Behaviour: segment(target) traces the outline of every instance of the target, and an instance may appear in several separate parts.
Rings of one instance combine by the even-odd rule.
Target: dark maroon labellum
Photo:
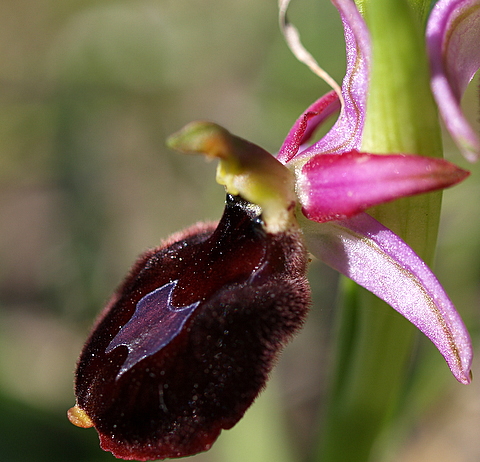
[[[100,317],[81,354],[76,375],[77,407],[87,415],[99,433],[102,448],[123,459],[149,460],[187,456],[209,449],[222,429],[229,429],[239,420],[261,390],[281,348],[302,325],[310,302],[310,291],[305,277],[306,255],[299,232],[295,230],[274,234],[266,233],[254,206],[237,197],[228,196],[224,214],[217,227],[198,225],[172,238],[164,245],[141,256]]]

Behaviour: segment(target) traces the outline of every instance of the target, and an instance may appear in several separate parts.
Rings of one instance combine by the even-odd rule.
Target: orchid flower
[[[96,426],[103,448],[120,458],[142,460],[185,456],[209,449],[222,430],[230,428],[241,418],[265,384],[270,371],[283,346],[303,324],[310,304],[310,291],[305,276],[308,251],[381,298],[426,334],[441,352],[458,381],[469,384],[472,352],[468,333],[455,308],[431,270],[403,240],[364,211],[370,207],[404,197],[448,187],[464,179],[469,173],[443,160],[400,153],[373,154],[361,151],[369,77],[370,47],[367,26],[351,0],[334,0],[343,22],[347,47],[347,69],[343,84],[311,105],[296,121],[276,156],[210,122],[194,122],[170,138],[168,145],[183,152],[203,154],[218,159],[217,181],[226,188],[227,198],[224,214],[218,225],[199,224],[168,239],[165,243],[141,256],[102,312],[80,356],[76,376],[76,405],[68,412],[71,422],[82,427]],[[309,145],[309,140],[320,124],[339,109],[341,113],[331,130],[320,140]],[[281,2],[282,21],[289,40],[298,43],[296,34],[284,17],[287,2]],[[465,71],[447,79],[450,84],[465,77]],[[451,33],[451,26],[444,27],[443,35]],[[453,110],[451,105],[446,108],[447,116]]]

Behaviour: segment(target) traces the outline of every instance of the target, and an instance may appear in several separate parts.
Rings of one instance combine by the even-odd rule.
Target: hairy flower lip
[[[151,283],[145,273],[155,267],[159,252],[173,246],[178,254],[216,236],[228,240],[228,233],[214,231],[212,227],[198,226],[141,257],[101,315],[82,353],[76,375],[77,405],[68,412],[72,423],[85,427],[94,425],[99,433],[102,447],[125,459],[145,460],[185,456],[209,449],[222,429],[229,428],[238,421],[263,386],[279,350],[302,323],[309,303],[309,290],[304,276],[306,257],[299,229],[289,225],[296,199],[284,201],[291,191],[292,174],[275,164],[283,179],[285,196],[274,206],[263,206],[264,211],[287,210],[286,220],[280,219],[274,232],[268,232],[269,218],[260,233],[262,238],[273,239],[271,261],[259,259],[253,269],[249,266],[238,279],[221,279],[228,287],[194,294],[195,280],[204,274],[197,272],[192,280],[181,280],[179,266],[165,278]],[[359,152],[364,122],[370,52],[368,30],[354,3],[348,0],[332,0],[342,16],[347,46],[347,69],[342,88],[343,106],[337,121],[327,135],[309,147],[301,149],[324,119],[339,109],[339,97],[331,93],[315,102],[295,123],[280,150],[278,160],[297,174],[296,184],[306,218],[299,216],[312,252],[327,263],[383,299],[429,337],[445,358],[455,377],[462,383],[470,383],[472,351],[469,335],[453,305],[433,274],[405,242],[362,211],[367,207],[403,196],[440,188],[462,180],[468,173],[442,161],[428,159],[429,168],[444,167],[428,186],[382,191],[379,187],[373,195],[348,203],[345,211],[339,206],[341,197],[351,197],[348,193],[336,191],[330,199],[318,192],[326,185],[333,191],[333,182],[327,179],[323,185],[317,170],[328,177],[328,163],[332,168],[346,161],[345,165],[361,183],[370,177],[357,173],[358,161],[387,163],[400,159],[398,154],[379,156]],[[142,306],[160,293],[160,306],[191,309],[190,315],[170,332],[164,332],[166,342],[141,345],[146,351],[135,350],[140,345],[126,337],[137,334],[134,329],[125,328],[136,317],[142,323]],[[458,110],[459,86],[466,74],[451,75],[442,67],[438,73],[440,84],[432,83],[436,98],[445,97],[442,114],[450,116]],[[228,158],[223,151],[219,157],[226,168],[218,175],[230,191],[251,193],[250,186],[243,183],[237,170],[239,158]],[[467,152],[478,150],[478,138],[471,143],[461,132],[468,125],[462,119],[459,127],[452,130]],[[439,0],[445,8],[478,5],[478,0]],[[250,220],[258,219],[258,209],[243,207]],[[260,182],[260,192],[254,191],[254,197],[264,201],[267,191]],[[418,174],[406,167],[409,182],[418,182]],[[284,258],[287,274],[276,275],[275,265],[282,265]],[[252,372],[251,364],[260,357],[263,363]],[[216,342],[206,342],[213,330]],[[223,351],[224,345],[230,345],[230,356]],[[238,259],[241,267],[249,252]],[[284,290],[279,302],[278,291],[281,284]],[[227,141],[239,139],[227,133]],[[357,184],[352,196],[363,188]],[[193,268],[199,263],[193,259],[189,264]],[[206,305],[213,313],[201,311]],[[445,25],[441,33],[452,31]],[[256,347],[252,358],[247,352]],[[251,302],[255,309],[244,309]],[[268,314],[257,314],[266,307]],[[290,303],[284,300],[292,293]],[[239,390],[238,386],[254,386]],[[276,175],[269,175],[272,184]],[[230,335],[237,335],[233,344]]]
[[[102,448],[123,459],[147,460],[187,456],[209,449],[222,430],[230,428],[239,420],[261,390],[278,355],[285,344],[302,325],[310,304],[310,291],[305,275],[307,260],[300,231],[295,228],[283,233],[266,233],[257,207],[229,195],[223,217],[216,228],[196,226],[141,257],[105,309],[84,348],[79,361],[76,376],[77,404],[69,415],[87,416],[81,423],[92,423],[99,434]],[[189,310],[185,319],[162,326],[164,316],[183,316],[184,310]]]

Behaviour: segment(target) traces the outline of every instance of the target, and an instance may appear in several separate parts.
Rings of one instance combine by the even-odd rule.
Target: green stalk
[[[344,281],[338,335],[336,371],[332,383],[319,450],[315,457],[320,462],[360,462],[373,460],[376,447],[393,422],[409,379],[416,334],[416,329],[381,300],[349,281]],[[442,155],[440,131],[435,103],[430,91],[428,64],[425,49],[424,24],[430,3],[420,0],[359,0],[359,7],[367,22],[372,38],[372,66],[362,150],[375,153],[406,153],[437,157]],[[430,265],[433,260],[440,213],[441,193],[434,193],[400,200],[376,208],[370,213],[403,238]]]
[[[363,134],[362,150],[377,153],[408,153],[441,158],[443,154],[437,109],[430,88],[430,77],[424,37],[423,17],[416,16],[420,9],[420,0],[367,0],[362,6],[372,39],[372,68],[365,127]],[[372,213],[377,219],[397,233],[413,247],[420,256],[430,264],[433,260],[437,236],[441,202],[441,192],[437,192],[400,200],[376,208]]]
[[[415,330],[407,321],[387,306],[382,306],[372,294],[360,288],[351,281],[343,278],[342,284],[345,298],[342,304],[337,351],[337,368],[331,390],[320,449],[316,460],[323,462],[358,462],[369,461],[375,444],[394,414],[404,385],[404,373],[410,362],[409,354]]]

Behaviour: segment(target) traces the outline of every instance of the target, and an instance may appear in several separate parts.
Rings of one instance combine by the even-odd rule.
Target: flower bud
[[[303,324],[310,302],[310,290],[305,276],[306,254],[300,232],[295,226],[274,234],[266,231],[259,208],[237,196],[228,195],[224,215],[217,226],[200,224],[173,236],[163,245],[142,255],[100,316],[81,354],[76,374],[76,406],[69,411],[71,422],[82,427],[94,426],[99,434],[102,448],[123,459],[148,460],[187,456],[209,449],[222,430],[230,428],[239,420],[264,386],[268,375],[282,347]]]

